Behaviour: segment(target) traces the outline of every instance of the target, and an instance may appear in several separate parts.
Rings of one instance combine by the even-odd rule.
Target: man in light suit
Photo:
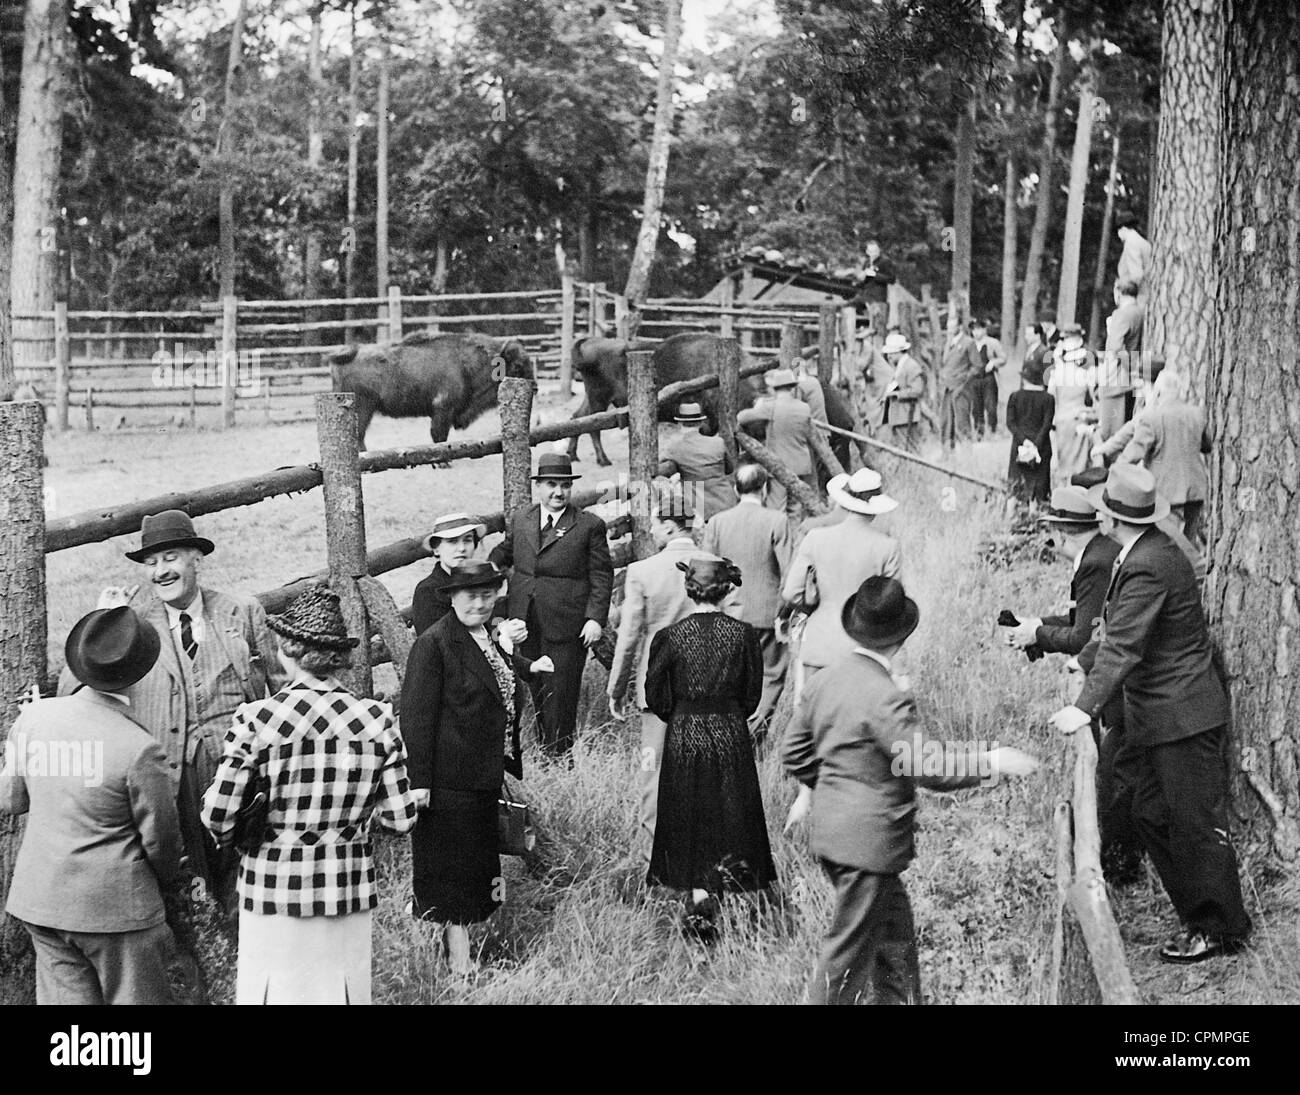
[[[1143,338],[1144,311],[1138,300],[1138,286],[1131,281],[1119,280],[1114,284],[1113,295],[1116,307],[1106,321],[1105,351],[1100,362],[1096,394],[1098,416],[1097,443],[1103,443],[1120,430],[1133,415],[1134,399],[1134,365],[1138,360]]]
[[[504,540],[490,554],[490,560],[510,572],[507,607],[511,618],[524,622],[528,636],[519,649],[530,661],[549,655],[555,668],[549,680],[529,683],[538,717],[539,744],[545,751],[567,757],[574,741],[582,678],[588,651],[599,640],[608,618],[613,578],[605,521],[570,504],[574,475],[569,457],[558,453],[541,453],[533,479],[539,501],[515,512]]]
[[[737,417],[738,426],[752,433],[755,427],[765,429],[764,444],[781,463],[815,491],[817,486],[811,436],[813,428],[810,408],[795,395],[797,380],[793,371],[788,369],[776,369],[766,375],[771,396],[760,400],[751,408],[741,410]],[[773,480],[769,485],[769,505],[777,509],[785,508],[788,517],[797,518],[801,512],[800,504],[793,498],[787,498],[785,488]]]
[[[155,629],[126,606],[92,611],[72,628],[65,649],[68,666],[80,686],[76,694],[34,702],[21,711],[11,730],[0,775],[0,812],[29,817],[17,858],[5,911],[25,924],[36,950],[37,1004],[170,1004],[166,962],[172,938],[166,925],[162,891],[173,884],[179,870],[181,835],[164,751],[135,720],[128,692],[156,664],[162,640]]]
[[[708,421],[702,405],[694,401],[680,404],[674,418],[681,430],[661,445],[658,475],[668,478],[679,475],[683,493],[692,501],[692,507],[703,522],[735,503],[735,493],[729,477],[734,470],[732,460],[720,435],[705,436],[700,429]]]
[[[657,500],[654,534],[662,549],[654,555],[627,565],[625,587],[616,643],[609,675],[608,693],[611,716],[621,719],[627,716],[630,699],[639,713],[641,732],[638,764],[640,801],[640,851],[647,866],[651,855],[657,811],[658,783],[666,726],[646,705],[645,680],[652,638],[663,628],[675,623],[691,612],[684,577],[677,563],[687,563],[698,551],[689,531],[695,516],[689,497],[679,491],[664,491]]]
[[[1087,725],[1122,690],[1125,706],[1125,737],[1117,763],[1134,776],[1133,815],[1137,830],[1182,923],[1182,931],[1160,950],[1161,960],[1184,965],[1239,950],[1252,928],[1242,901],[1235,854],[1229,840],[1228,791],[1224,749],[1229,711],[1228,698],[1212,660],[1212,650],[1193,569],[1185,554],[1155,524],[1168,513],[1168,503],[1158,495],[1151,472],[1133,465],[1116,464],[1104,485],[1094,487],[1089,495],[1103,519],[1103,530],[1120,544],[1104,608],[1100,634],[1079,656],[1088,676],[1074,704],[1060,709],[1050,720],[1062,733],[1073,733]]]
[[[836,891],[836,907],[808,990],[810,1004],[921,1003],[921,990],[912,910],[900,875],[914,856],[915,786],[944,791],[991,782],[1001,775],[1028,775],[1038,763],[1014,748],[979,751],[973,743],[927,742],[909,688],[893,674],[891,662],[919,622],[919,611],[897,580],[878,576],[867,579],[843,607],[843,624],[853,644],[852,651],[810,682],[787,730],[783,753],[785,769],[802,785],[786,824],[787,830],[811,815],[810,847]]]
[[[148,581],[131,588],[107,587],[97,603],[100,608],[129,604],[161,636],[161,652],[153,669],[128,689],[133,718],[162,746],[179,814],[189,867],[230,915],[234,911],[237,855],[218,849],[201,821],[202,797],[214,778],[235,708],[244,703],[277,691],[284,677],[263,608],[255,601],[200,586],[200,561],[214,550],[213,541],[197,535],[191,518],[181,510],[169,510],[143,519],[140,547],[125,556],[142,566]],[[75,683],[66,672],[59,684],[65,694]]]
[[[701,546],[704,551],[733,561],[741,571],[743,582],[739,589],[740,609],[739,619],[757,629],[763,658],[763,691],[758,708],[750,719],[751,730],[761,731],[774,711],[786,678],[788,645],[776,640],[775,622],[780,606],[781,579],[791,563],[793,546],[789,522],[783,515],[764,506],[769,479],[762,465],[744,464],[736,473],[736,488],[741,498],[737,505],[711,518],[703,530]]]

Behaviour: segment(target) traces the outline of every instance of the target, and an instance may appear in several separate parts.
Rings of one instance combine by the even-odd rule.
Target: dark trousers
[[[1182,523],[1184,536],[1195,545],[1200,541],[1200,531],[1201,519],[1205,503],[1203,499],[1194,501],[1187,501],[1179,505],[1171,506],[1171,510]]]
[[[551,642],[543,639],[535,653],[530,651],[530,657],[550,656],[554,664],[554,672],[537,674],[529,685],[538,718],[537,732],[539,745],[546,752],[558,755],[567,754],[571,749],[576,735],[576,721],[583,673],[588,651],[580,640],[569,642]]]
[[[202,879],[202,890],[184,881],[183,886],[191,898],[204,893],[214,898],[228,917],[237,909],[237,884],[239,855],[232,847],[220,848],[201,821],[202,802],[205,791],[215,777],[217,762],[210,757],[205,747],[200,744],[193,761],[183,765],[177,800],[178,817],[184,846],[193,879]]]
[[[1132,766],[1133,752],[1125,754],[1122,748],[1124,739],[1122,719],[1117,719],[1115,725],[1108,725],[1103,735],[1095,721],[1092,727],[1094,739],[1098,747],[1097,780],[1097,799],[1103,872],[1108,881],[1121,882],[1138,870],[1142,855],[1142,844],[1132,816],[1133,789],[1136,779]]]
[[[1228,835],[1228,789],[1223,749],[1226,727],[1220,727],[1172,742],[1137,750],[1127,743],[1119,766],[1133,773],[1133,815],[1137,830],[1182,923],[1190,931],[1217,938],[1239,939],[1249,934],[1251,923],[1242,901],[1236,857]]]
[[[998,425],[998,387],[996,373],[986,373],[971,382],[972,414],[976,436],[983,437],[985,430],[985,421],[990,433],[996,432]]]
[[[917,1004],[921,1002],[919,970],[914,923],[908,895],[899,875],[875,873],[822,860],[820,864],[836,890],[836,904],[808,990],[809,1004]]]
[[[968,381],[956,390],[946,390],[942,393],[940,409],[940,433],[942,442],[950,447],[954,447],[959,440],[965,440],[970,437],[971,431],[973,392],[973,381]]]

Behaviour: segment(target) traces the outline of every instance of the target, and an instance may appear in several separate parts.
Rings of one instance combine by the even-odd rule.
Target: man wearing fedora
[[[37,1004],[170,1004],[167,964],[173,938],[166,924],[162,893],[175,882],[179,869],[182,841],[166,758],[161,748],[137,722],[129,691],[156,663],[162,643],[156,629],[126,606],[94,610],[74,625],[65,645],[66,665],[81,687],[74,694],[34,702],[22,710],[12,727],[0,776],[0,812],[28,817],[15,865],[5,911],[22,922],[35,946]]]
[[[1089,491],[1105,532],[1120,544],[1105,602],[1100,632],[1079,657],[1088,674],[1075,703],[1059,710],[1050,720],[1061,733],[1073,733],[1089,724],[1115,695],[1123,693],[1126,718],[1120,764],[1134,776],[1133,816],[1137,829],[1184,928],[1159,951],[1162,960],[1174,963],[1197,962],[1239,949],[1252,927],[1242,901],[1235,854],[1228,838],[1227,781],[1224,751],[1229,713],[1227,694],[1212,661],[1212,649],[1193,568],[1180,548],[1155,524],[1168,514],[1169,503],[1158,495],[1151,472],[1133,465],[1116,465],[1104,484]]]
[[[263,609],[257,601],[213,590],[200,584],[201,560],[214,551],[214,542],[197,534],[190,515],[176,509],[143,518],[140,548],[126,552],[126,557],[142,566],[144,581],[132,588],[107,587],[100,596],[99,608],[128,604],[156,629],[162,641],[156,666],[128,689],[133,716],[162,747],[177,804],[190,869],[205,882],[209,893],[230,913],[235,905],[236,857],[218,849],[200,819],[203,795],[214,778],[234,711],[241,704],[274,693],[284,677]],[[59,691],[67,691],[72,683],[64,676]]]
[[[734,470],[734,465],[721,435],[706,436],[700,431],[707,419],[702,406],[696,402],[683,402],[677,409],[674,419],[680,429],[661,449],[658,474],[666,478],[679,475],[684,494],[689,496],[699,520],[704,521],[735,503],[735,494],[729,476]]]
[[[782,577],[791,564],[794,549],[790,526],[783,515],[764,506],[770,477],[761,465],[745,464],[736,472],[737,505],[713,517],[705,526],[701,539],[703,551],[732,560],[739,568],[744,582],[738,589],[740,605],[739,619],[756,629],[763,658],[763,692],[758,707],[749,721],[752,729],[761,735],[777,704],[786,679],[789,645],[776,639],[775,622],[780,609]]]
[[[946,791],[1033,771],[1038,763],[1025,753],[1006,747],[983,751],[973,744],[926,741],[909,688],[893,673],[892,662],[919,621],[919,610],[896,579],[876,575],[863,582],[842,608],[841,623],[852,644],[849,653],[809,682],[786,735],[782,756],[786,771],[802,784],[785,829],[811,817],[810,847],[835,890],[835,907],[807,993],[810,1004],[921,1003],[921,994],[914,922],[902,874],[914,856],[915,787]],[[943,764],[935,765],[934,754],[942,753]]]
[[[997,379],[998,370],[1008,360],[1000,340],[989,336],[989,321],[981,316],[970,320],[969,329],[977,351],[983,364],[981,373],[976,377],[972,385],[972,413],[976,436],[981,440],[985,435],[985,422],[989,434],[996,434],[998,427],[998,409],[999,395]]]
[[[892,443],[909,451],[916,448],[916,429],[920,415],[920,401],[925,393],[924,367],[908,352],[912,343],[900,332],[892,332],[886,337],[881,353],[892,371],[892,376],[880,398],[881,406],[881,425],[890,429]]]
[[[971,433],[975,386],[984,372],[985,365],[974,340],[960,322],[954,318],[950,323],[949,336],[942,357],[939,380],[941,394],[940,415],[940,434],[942,442],[951,449],[958,441],[969,439]]]
[[[679,491],[662,491],[656,501],[656,519],[652,531],[662,549],[654,555],[627,565],[624,594],[608,685],[610,712],[616,718],[626,717],[629,699],[639,713],[641,734],[638,761],[640,804],[640,852],[648,866],[657,814],[658,781],[667,724],[648,708],[644,689],[652,639],[661,630],[690,614],[692,607],[677,563],[688,563],[698,551],[690,532],[694,517],[690,498]],[[772,517],[785,525],[779,514]]]
[[[765,430],[763,442],[777,460],[816,491],[817,481],[811,438],[813,428],[811,410],[796,394],[797,379],[792,369],[778,368],[765,375],[771,395],[758,400],[753,407],[741,410],[737,416],[737,424],[752,435],[755,427]],[[788,517],[797,518],[802,508],[796,499],[788,497],[783,485],[773,479],[769,485],[769,505],[777,509],[785,508]]]
[[[1067,613],[1039,618],[1021,618],[1021,623],[1007,631],[1007,645],[1023,650],[1033,646],[1045,653],[1060,653],[1072,657],[1078,655],[1092,639],[1102,618],[1105,596],[1120,547],[1116,541],[1101,532],[1099,515],[1085,488],[1074,485],[1054,489],[1048,511],[1039,518],[1051,527],[1056,551],[1062,559],[1071,563],[1072,575]],[[1119,885],[1136,879],[1142,851],[1131,818],[1131,781],[1115,770],[1115,759],[1123,738],[1123,696],[1114,696],[1091,726],[1099,752],[1097,771],[1099,819],[1102,841],[1102,863],[1107,880]]]
[[[533,479],[538,502],[515,512],[504,540],[489,554],[492,561],[509,572],[508,609],[511,619],[524,622],[528,634],[519,651],[533,661],[547,654],[555,667],[550,679],[528,682],[538,716],[539,743],[544,750],[560,755],[568,755],[574,740],[583,671],[589,649],[599,640],[608,618],[613,578],[605,521],[570,504],[573,482],[577,478],[568,455],[548,452],[540,454]]]

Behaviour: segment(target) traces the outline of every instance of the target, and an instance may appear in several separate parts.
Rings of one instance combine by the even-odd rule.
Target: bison
[[[574,343],[573,362],[584,383],[584,401],[573,417],[596,413],[627,403],[627,351],[637,347],[617,338],[590,337]],[[719,336],[703,333],[685,333],[671,336],[652,350],[656,389],[660,389],[672,383],[712,374],[714,367],[714,348]],[[829,424],[852,430],[854,426],[853,416],[842,394],[822,377],[820,381],[825,397]],[[764,389],[758,377],[741,378],[738,393],[738,409],[750,406]],[[699,393],[712,430],[717,428],[716,407],[717,389],[713,388]],[[848,445],[846,439],[832,435],[831,444],[842,464],[848,467]],[[591,431],[591,436],[599,465],[606,466],[611,463],[604,451],[599,431]],[[569,442],[569,456],[576,459],[578,439],[575,435]],[[660,420],[670,421],[674,407],[660,409]]]
[[[406,336],[399,344],[352,347],[330,356],[334,391],[355,393],[360,443],[364,451],[366,432],[375,412],[396,418],[429,416],[432,442],[445,442],[452,427],[463,430],[498,402],[498,383],[505,375],[535,380],[532,362],[519,342],[474,334],[432,334],[420,332]]]

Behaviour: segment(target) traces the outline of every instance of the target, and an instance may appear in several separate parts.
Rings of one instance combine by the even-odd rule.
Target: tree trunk
[[[14,119],[7,100],[0,92],[0,399],[7,398],[15,383],[12,335],[12,318],[10,298],[13,227],[13,163]],[[0,90],[5,82],[2,52],[0,49]]]
[[[663,52],[660,63],[653,134],[646,177],[641,224],[624,294],[633,305],[639,305],[646,295],[660,229],[661,211],[666,183],[670,147],[671,125],[674,107],[673,100],[674,76],[680,33],[682,0],[665,0]]]
[[[1090,156],[1092,130],[1098,101],[1094,92],[1094,71],[1089,59],[1085,58],[1082,66],[1075,135],[1070,173],[1066,215],[1062,247],[1062,260],[1057,303],[1057,324],[1063,326],[1074,323],[1076,317],[1082,225]]]
[[[325,91],[322,67],[321,30],[323,3],[319,2],[312,5],[308,52],[310,95],[307,114],[307,149],[306,164],[310,181],[305,207],[307,228],[304,252],[303,298],[318,299],[322,296],[320,282],[322,242],[318,219],[324,204],[319,177],[323,156],[322,108]],[[319,344],[320,331],[303,332],[303,343],[310,345]],[[315,308],[304,314],[309,323],[321,318]]]
[[[999,336],[1008,353],[1014,354],[1022,335],[1015,330],[1016,316],[1016,288],[1018,237],[1017,198],[1019,175],[1014,136],[1009,135],[1004,180],[1002,283]],[[1024,0],[1020,0],[1017,6],[1014,25],[1015,41],[1010,87],[1003,101],[1004,121],[1009,128],[1014,125],[1019,113],[1019,104],[1015,81],[1019,78],[1023,48],[1023,30]]]
[[[1224,22],[1218,5],[1204,5],[1195,0],[1165,0],[1163,20],[1163,56],[1157,150],[1151,209],[1153,256],[1147,279],[1151,286],[1144,328],[1144,348],[1164,357],[1190,376],[1198,401],[1204,398],[1208,363],[1215,336],[1215,293],[1219,276],[1215,255],[1215,197],[1219,188],[1223,46]]]
[[[1114,199],[1117,182],[1121,141],[1118,125],[1112,140],[1111,157],[1107,183],[1100,242],[1093,284],[1089,333],[1089,344],[1095,347],[1101,345],[1102,338],[1101,317],[1109,256],[1109,247],[1114,215]]]
[[[959,113],[956,131],[953,200],[953,249],[951,290],[966,302],[964,311],[969,312],[972,236],[972,203],[975,133],[977,102],[973,95],[962,107]]]
[[[579,229],[579,279],[591,285],[596,279],[598,228],[598,211],[596,203],[597,184],[592,180],[580,212]]]
[[[386,298],[389,282],[388,216],[389,206],[388,152],[389,128],[389,48],[386,25],[381,25],[381,43],[378,78],[376,152],[376,268],[377,297]]]
[[[225,77],[223,111],[218,131],[215,158],[218,172],[219,240],[219,297],[224,300],[235,295],[235,253],[233,199],[235,180],[231,161],[234,154],[233,118],[237,103],[237,78],[242,56],[242,40],[248,0],[240,0],[232,28]]]
[[[1044,131],[1039,160],[1037,201],[1034,221],[1031,233],[1021,305],[1017,342],[1022,343],[1024,328],[1037,323],[1039,310],[1039,293],[1042,262],[1052,209],[1056,152],[1057,116],[1060,101],[1062,77],[1066,53],[1066,36],[1062,28],[1053,58],[1048,101],[1044,118]]]
[[[13,179],[13,231],[10,278],[12,312],[53,311],[58,275],[59,182],[61,165],[63,115],[68,86],[69,41],[67,0],[28,0],[25,17],[23,56]],[[43,362],[53,357],[53,326],[50,320],[20,320],[14,324],[15,333],[38,340],[17,344],[16,363]]]
[[[360,64],[358,51],[356,5],[355,0],[350,9],[350,43],[348,97],[347,111],[348,121],[347,206],[347,228],[344,241],[344,296],[350,300],[356,295],[355,272],[355,260],[357,248],[357,218],[360,142],[358,125]],[[347,305],[345,319],[355,319],[355,306]],[[350,340],[352,332],[348,327],[345,337]]]
[[[439,235],[435,244],[435,264],[432,279],[432,294],[440,294],[445,293],[448,275],[448,249],[445,237]]]
[[[1227,4],[1223,58],[1223,159],[1218,192],[1222,199],[1212,238],[1218,240],[1217,323],[1210,345],[1208,392],[1215,446],[1211,459],[1212,562],[1207,600],[1218,634],[1233,698],[1234,769],[1240,769],[1237,801],[1241,806],[1263,803],[1266,809],[1249,810],[1255,836],[1269,836],[1284,859],[1296,856],[1300,795],[1300,631],[1296,563],[1300,555],[1300,394],[1296,368],[1300,350],[1300,181],[1295,154],[1300,145],[1300,103],[1295,74],[1300,71],[1300,8],[1259,0],[1232,0]],[[1181,300],[1177,312],[1163,315],[1167,334],[1191,318]],[[1199,50],[1185,58],[1189,69],[1220,59]],[[1189,73],[1195,82],[1204,83],[1205,74]]]

